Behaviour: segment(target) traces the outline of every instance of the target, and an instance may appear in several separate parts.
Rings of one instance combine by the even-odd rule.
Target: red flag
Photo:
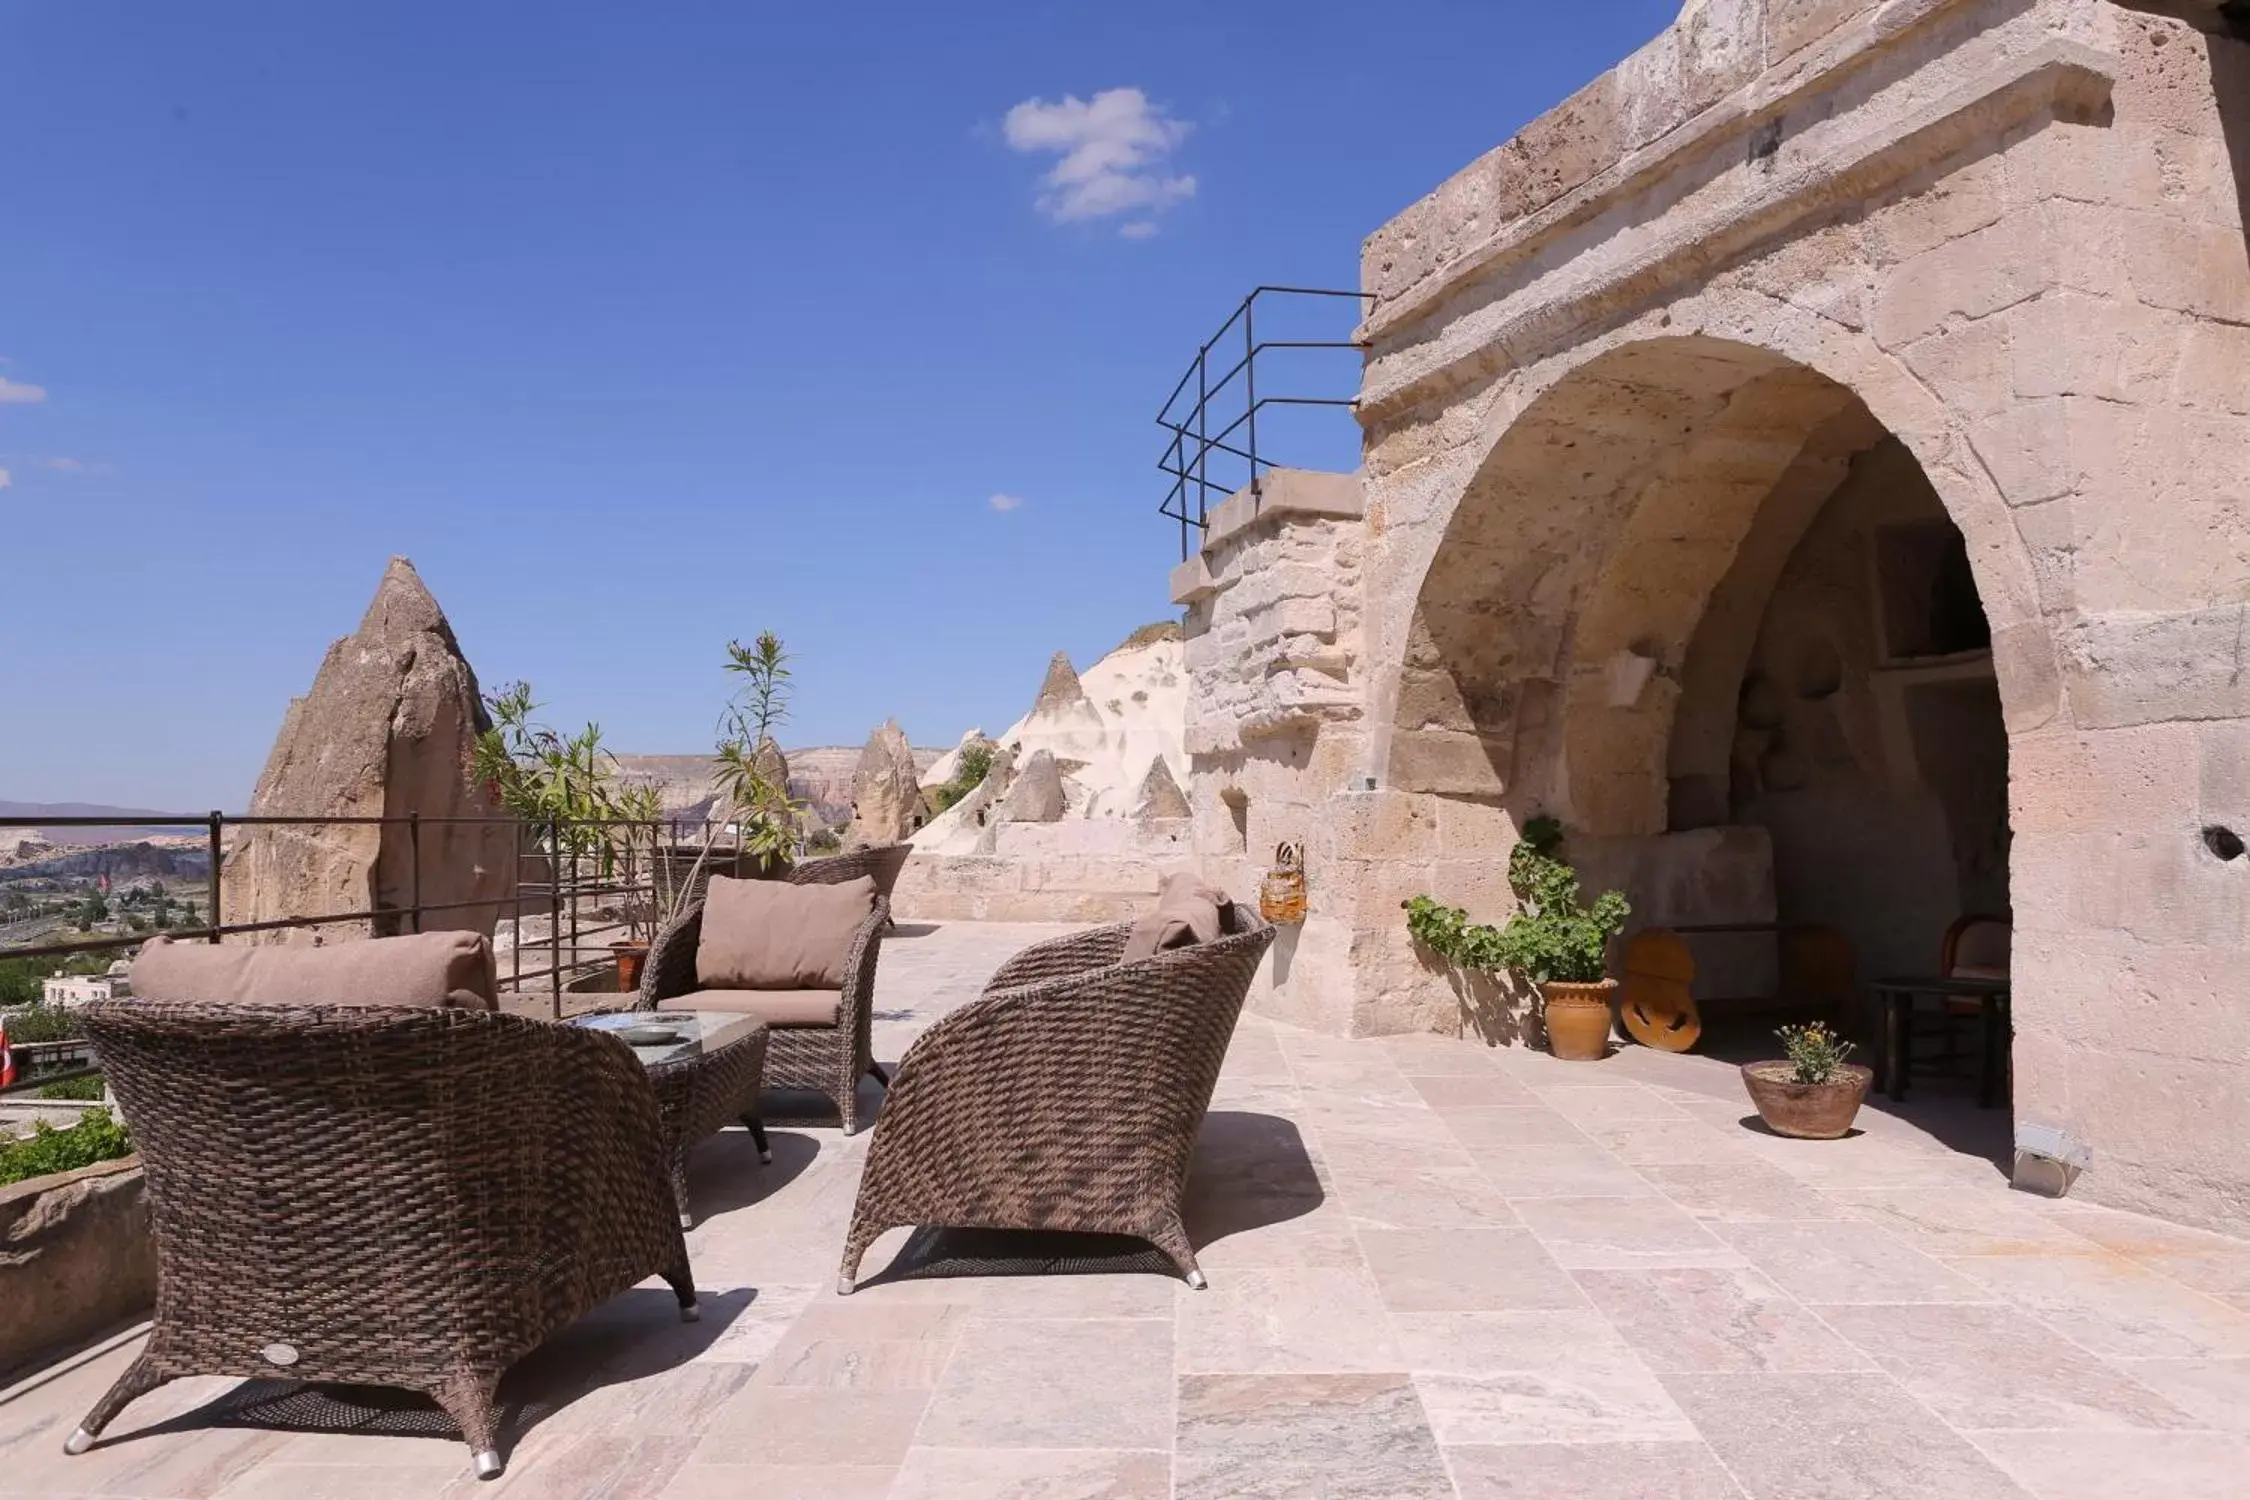
[[[0,1091],[10,1087],[15,1083],[17,1069],[6,1034],[6,1023],[4,1018],[0,1018]]]
[[[112,889],[112,883],[109,875],[106,871],[99,874],[98,879],[98,890],[105,895],[109,894]]]

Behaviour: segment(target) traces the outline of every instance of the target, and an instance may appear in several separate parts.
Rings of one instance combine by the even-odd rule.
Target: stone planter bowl
[[[1768,1061],[1742,1065],[1741,1071],[1745,1087],[1763,1122],[1778,1135],[1803,1139],[1837,1139],[1848,1133],[1872,1082],[1872,1071],[1863,1065],[1843,1064],[1826,1084],[1801,1084],[1794,1081],[1794,1066],[1786,1061]]]

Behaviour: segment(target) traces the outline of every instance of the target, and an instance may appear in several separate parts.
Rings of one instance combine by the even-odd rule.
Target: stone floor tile
[[[2037,1500],[2117,1500],[2121,1497],[2163,1497],[2167,1500],[2225,1500],[2250,1491],[2250,1440],[2236,1434],[2113,1432],[1977,1433],[1975,1442]]]
[[[2117,1255],[2100,1254],[2068,1256],[1958,1258],[1948,1263],[2029,1312],[2067,1338],[2096,1354],[2129,1358],[2184,1358],[2250,1355],[2250,1315],[2190,1289],[2169,1277]]]
[[[1874,1362],[1832,1331],[1828,1324],[1754,1268],[1740,1267],[1577,1272],[1575,1277],[1622,1337],[1657,1372],[1867,1372],[1876,1368]]]
[[[1515,1204],[1517,1214],[1559,1265],[1571,1270],[1693,1265],[1708,1266],[1741,1264],[1741,1254],[1676,1205],[1659,1196],[1636,1197],[1528,1198]]]
[[[186,1425],[148,1429],[130,1407],[96,1447],[82,1455],[64,1455],[62,1445],[81,1413],[6,1445],[6,1466],[0,1473],[0,1493],[29,1496],[102,1495],[203,1500],[225,1493],[268,1468],[291,1435],[279,1432]],[[413,1466],[426,1477],[434,1472],[445,1478],[469,1473],[467,1448],[458,1442],[433,1442],[405,1452],[429,1462]],[[0,1429],[23,1434],[24,1414],[0,1408]]]
[[[2158,1393],[2202,1427],[2250,1435],[2250,1357],[2229,1358],[2113,1359],[2110,1363],[2123,1374]]]
[[[216,1500],[427,1500],[464,1495],[476,1481],[469,1466],[467,1448],[462,1448],[458,1468],[443,1469],[408,1466],[260,1464],[243,1472],[223,1489],[204,1492]],[[113,1496],[160,1497],[182,1493],[173,1489],[150,1488],[80,1492]]]
[[[1531,1146],[1490,1148],[1478,1154],[1478,1168],[1503,1195],[1511,1199],[1561,1196],[1570,1197],[1604,1195],[1626,1196],[1647,1195],[1655,1192],[1648,1179],[1591,1142],[1581,1146]]]
[[[1518,1217],[1506,1199],[1488,1179],[1472,1168],[1419,1167],[1392,1173],[1364,1172],[1356,1168],[1339,1172],[1339,1192],[1350,1221],[1366,1229],[1436,1229],[1481,1226],[1515,1226]]]
[[[1185,1283],[1175,1274],[1127,1273],[1107,1274],[992,1276],[973,1279],[974,1299],[968,1306],[979,1320],[1054,1319],[1173,1319],[1177,1298],[1185,1293]]]
[[[2133,1212],[2062,1199],[2047,1209],[2046,1216],[2052,1223],[2117,1254],[2136,1260],[2175,1255],[2209,1255],[2228,1256],[2250,1251],[2250,1242],[2191,1226],[2170,1223]]]
[[[1591,1143],[1588,1132],[1543,1104],[1531,1104],[1450,1108],[1440,1111],[1442,1121],[1456,1140],[1473,1153],[1488,1154],[1495,1148],[1526,1146],[1585,1146]]]
[[[808,1309],[754,1373],[753,1384],[881,1390],[910,1390],[934,1388],[951,1354],[968,1310],[960,1304],[930,1303],[881,1307],[859,1300],[818,1304]]]
[[[1778,1222],[1845,1218],[1845,1211],[1836,1202],[1769,1164],[1754,1161],[1704,1165],[1650,1164],[1637,1169],[1657,1190],[1700,1220],[1719,1222]]]
[[[688,1465],[751,1465],[892,1467],[904,1458],[930,1397],[930,1392],[750,1386],[711,1419]]]
[[[1965,1438],[1953,1432],[1884,1374],[1672,1374],[1660,1377],[1717,1456],[1753,1500],[2026,1500],[2026,1492]]]
[[[1825,1222],[1713,1224],[1712,1229],[1791,1294],[1812,1305],[1847,1303],[1966,1302],[1998,1300],[1993,1291],[1963,1276],[1876,1225],[1847,1221]]]
[[[1379,1043],[1404,1073],[1415,1076],[1479,1076],[1499,1071],[1495,1050],[1473,1040],[1440,1037],[1424,1034],[1412,1034],[1385,1038]]]
[[[1702,1441],[1460,1446],[1443,1449],[1460,1500],[1666,1500],[1740,1500],[1743,1493]]]
[[[1587,1306],[1583,1294],[1530,1231],[1518,1228],[1488,1228],[1419,1230],[1362,1230],[1360,1240],[1385,1306],[1393,1313],[1581,1309]]]
[[[1611,1086],[1575,1086],[1537,1089],[1537,1100],[1581,1126],[1605,1125],[1642,1120],[1659,1120],[1680,1123],[1689,1119],[1680,1106],[1639,1084],[1628,1083]]]
[[[910,1451],[889,1493],[889,1500],[1170,1500],[1172,1459],[1168,1443],[1161,1451],[1136,1451],[1086,1449],[1060,1450],[958,1449],[918,1447]],[[762,1496],[746,1496],[744,1500],[763,1500]]]
[[[1174,1329],[1170,1321],[1092,1320],[974,1321],[963,1330],[952,1359],[922,1419],[916,1441],[922,1446],[1036,1448],[1139,1448],[1163,1446],[1172,1431]]]
[[[1174,1496],[1179,1500],[1276,1500],[1318,1496],[1322,1500],[1450,1500],[1454,1493],[1412,1382],[1397,1372],[1360,1374],[1188,1375],[1180,1379]]]
[[[1414,1378],[1438,1441],[1448,1446],[1520,1443],[1653,1441],[1691,1440],[1696,1432],[1652,1371],[1626,1345],[1605,1343],[1555,1345],[1523,1350],[1520,1369],[1465,1375],[1417,1372]]]
[[[753,1464],[696,1465],[679,1470],[661,1493],[661,1500],[885,1500],[897,1471],[890,1466]]]
[[[1182,1372],[1215,1373],[1396,1371],[1401,1368],[1396,1342],[1374,1279],[1363,1269],[1251,1269],[1213,1280],[1207,1290],[1182,1297],[1177,1305],[1177,1365]]]
[[[1936,1150],[1914,1148],[1870,1136],[1834,1141],[1805,1141],[1746,1131],[1742,1143],[1758,1157],[1816,1188],[1945,1187],[2005,1188],[2005,1178],[1987,1161]]]
[[[750,1301],[726,1320],[709,1344],[694,1357],[705,1362],[758,1364],[771,1355],[800,1316],[817,1300],[823,1288],[815,1283],[769,1284],[750,1289]]]
[[[1987,1189],[1955,1185],[1930,1187],[1896,1187],[1861,1189],[1833,1186],[1828,1189],[1829,1198],[1849,1217],[1880,1225],[1909,1244],[1932,1256],[2007,1255],[2067,1252],[2084,1248],[2082,1242],[2050,1213],[2039,1211],[2027,1194],[1996,1194]]]
[[[1730,1134],[1714,1130],[1699,1122],[1671,1120],[1628,1120],[1604,1124],[1596,1123],[1585,1126],[1585,1133],[1598,1145],[1629,1165],[1718,1165],[1753,1166],[1762,1165],[1748,1148]]]
[[[508,1469],[499,1481],[476,1484],[476,1493],[498,1500],[653,1500],[662,1494],[692,1454],[699,1440],[690,1436],[585,1435],[567,1439],[526,1460],[510,1454]]]
[[[1837,1306],[1822,1310],[1834,1330],[1870,1355],[1917,1398],[1957,1429],[2175,1429],[2201,1425],[2144,1385],[2074,1345],[2020,1310],[2008,1306],[1923,1304],[1906,1306]]]
[[[1520,1083],[1495,1069],[1485,1069],[1474,1073],[1419,1076],[1409,1073],[1407,1080],[1427,1105],[1441,1111],[1470,1108],[1535,1105],[1534,1095]]]
[[[1412,1373],[1482,1376],[1535,1368],[1557,1348],[1628,1347],[1615,1328],[1598,1312],[1590,1308],[1576,1311],[1397,1313],[1392,1318],[1405,1368]]]

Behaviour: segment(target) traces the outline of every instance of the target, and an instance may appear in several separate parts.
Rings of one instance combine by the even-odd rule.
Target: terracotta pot
[[[609,945],[616,959],[619,992],[629,993],[639,990],[643,970],[649,951],[649,944],[639,942],[618,942]]]
[[[1559,1059],[1579,1061],[1599,1060],[1608,1055],[1612,1025],[1611,999],[1616,986],[1614,980],[1605,979],[1594,983],[1551,981],[1541,986],[1548,1050]]]
[[[1801,1084],[1794,1081],[1794,1065],[1783,1060],[1743,1064],[1741,1071],[1746,1089],[1765,1124],[1778,1135],[1804,1139],[1837,1139],[1847,1134],[1870,1086],[1873,1072],[1866,1066],[1842,1064],[1828,1082],[1820,1084]]]

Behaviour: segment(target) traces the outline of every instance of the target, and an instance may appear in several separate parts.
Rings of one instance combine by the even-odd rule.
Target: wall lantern
[[[1276,925],[1298,925],[1305,920],[1307,905],[1307,889],[1301,845],[1284,842],[1276,848],[1274,865],[1262,882],[1260,893],[1260,912],[1267,921]]]

